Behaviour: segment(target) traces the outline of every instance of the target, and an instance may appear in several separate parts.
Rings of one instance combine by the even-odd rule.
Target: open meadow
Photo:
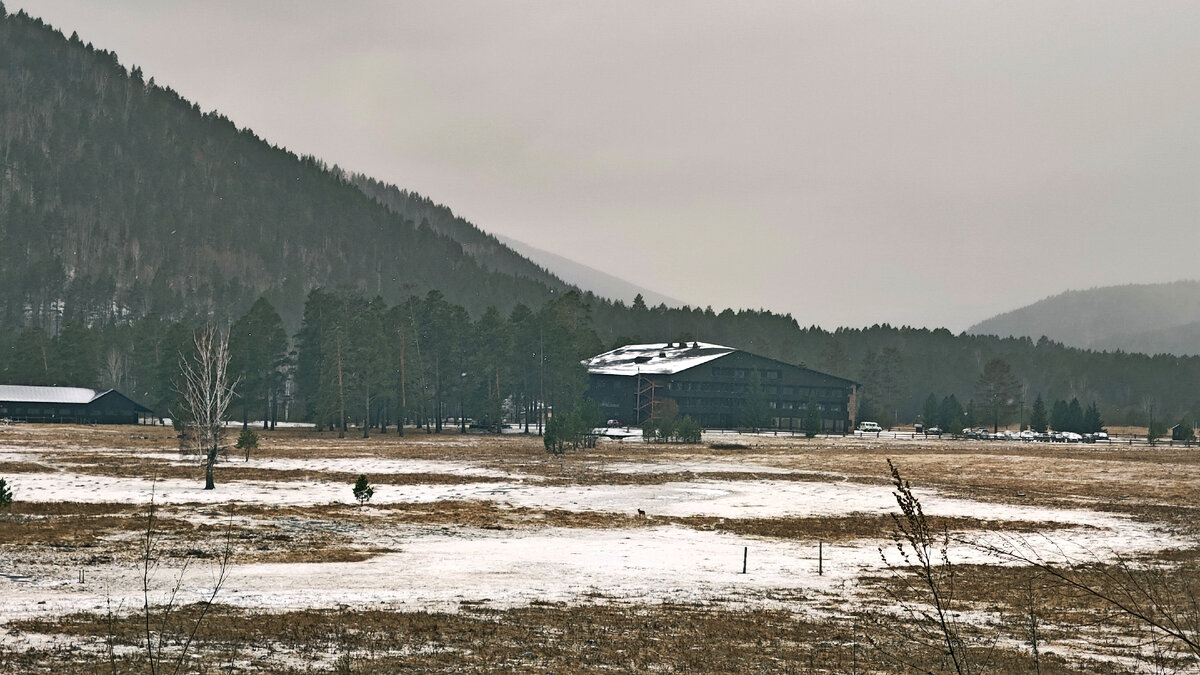
[[[248,459],[234,448],[216,470],[216,491],[203,491],[203,467],[181,452],[170,427],[98,427],[19,424],[0,427],[0,473],[13,491],[13,504],[0,512],[0,672],[382,672],[406,670],[548,672],[1186,672],[1198,670],[1200,449],[922,439],[807,438],[764,434],[707,434],[699,445],[658,445],[603,439],[595,449],[548,455],[537,436],[407,432],[358,438],[294,428],[263,433]],[[911,485],[920,509],[901,513],[888,459]],[[375,491],[361,506],[351,490],[363,474]]]

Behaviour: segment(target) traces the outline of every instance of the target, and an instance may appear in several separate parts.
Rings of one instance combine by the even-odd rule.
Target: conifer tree
[[[943,426],[939,421],[939,402],[935,394],[931,392],[926,399],[923,408],[922,421],[926,429],[937,426]]]
[[[352,489],[355,499],[359,502],[360,508],[373,497],[374,489],[370,484],[366,476],[360,474],[357,479],[355,484]]]
[[[1032,405],[1030,420],[1030,429],[1035,432],[1040,433],[1046,433],[1048,426],[1047,412],[1044,401],[1041,394],[1039,393]]]
[[[994,432],[998,431],[1000,424],[1006,424],[1020,403],[1020,382],[1012,372],[1011,366],[1003,359],[994,358],[986,363],[976,385],[976,396],[979,401],[980,410],[992,424]]]
[[[747,380],[747,389],[745,397],[739,411],[739,421],[742,426],[756,431],[770,424],[770,409],[762,385],[761,376],[757,370],[752,370]]]
[[[1057,432],[1069,431],[1070,419],[1068,404],[1062,400],[1056,400],[1051,409],[1049,422],[1052,429]]]
[[[1097,404],[1093,401],[1085,411],[1083,420],[1084,433],[1096,433],[1102,431],[1105,425]]]
[[[810,399],[807,405],[804,421],[804,427],[806,438],[814,438],[821,430],[821,418],[817,403],[815,399]]]

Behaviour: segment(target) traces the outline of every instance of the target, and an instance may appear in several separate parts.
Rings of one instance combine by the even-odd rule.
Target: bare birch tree
[[[204,457],[206,490],[215,489],[213,473],[218,457],[221,430],[226,411],[233,397],[237,381],[228,381],[228,366],[230,358],[227,335],[210,325],[197,332],[194,338],[194,352],[188,357],[181,355],[180,363],[182,378],[180,393],[184,400],[187,410],[187,425],[194,436],[193,441],[197,453]]]

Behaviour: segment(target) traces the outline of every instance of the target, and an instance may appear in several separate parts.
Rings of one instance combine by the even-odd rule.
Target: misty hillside
[[[588,289],[602,297],[632,303],[639,294],[647,305],[664,305],[675,307],[685,305],[682,301],[639,286],[590,266],[507,237],[498,236],[497,239],[510,248],[531,260],[536,261],[559,278],[575,286]]]
[[[449,207],[436,203],[428,198],[393,185],[383,183],[363,174],[351,174],[347,179],[365,194],[408,222],[415,223],[422,227],[431,229],[452,239],[462,246],[463,251],[490,269],[511,275],[554,282],[556,288],[558,279],[552,279],[552,273],[529,257],[515,250],[503,239],[483,231],[468,221],[454,214]],[[570,282],[603,295],[607,295],[598,289]]]
[[[362,174],[352,174],[349,179],[363,192],[405,219],[431,228],[461,243],[465,252],[492,268],[505,273],[539,279],[550,274],[572,285],[608,299],[632,302],[640,294],[649,305],[681,306],[682,302],[638,286],[597,269],[510,238],[485,232],[463,218],[456,216],[450,208],[394,185],[386,184]]]
[[[520,302],[537,305],[566,285],[428,199],[404,192],[406,203],[394,213],[361,192],[363,180],[268,143],[219,114],[202,112],[200,106],[120,65],[115,54],[84,43],[20,12],[0,19],[0,267],[0,326],[33,325],[48,328],[74,318],[92,323],[143,316],[236,318],[264,293],[294,328],[307,291],[316,287],[351,288],[390,300],[435,288],[476,314],[491,304],[505,310]]]
[[[1044,336],[1071,346],[1101,350],[1184,355],[1200,354],[1200,281],[1179,281],[1174,283],[1118,286],[1066,292],[980,322],[969,329],[969,333],[1036,338]]]

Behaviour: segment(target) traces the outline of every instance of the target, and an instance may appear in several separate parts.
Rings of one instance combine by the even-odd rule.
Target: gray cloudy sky
[[[882,322],[963,329],[976,321],[1070,288],[1194,278],[1200,207],[1200,2],[641,2],[325,2],[6,0],[10,12],[20,8],[119,56],[208,110],[216,109],[274,143],[425,194],[484,228],[586,263],[691,304],[790,311],[803,324],[862,326]]]

